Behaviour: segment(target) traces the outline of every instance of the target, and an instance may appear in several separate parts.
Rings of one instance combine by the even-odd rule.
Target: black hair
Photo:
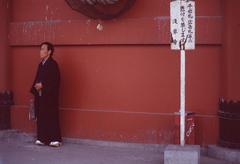
[[[52,56],[54,52],[54,47],[52,43],[48,42],[44,42],[40,44],[40,49],[42,46],[43,45],[47,45],[48,52],[49,51],[51,51],[50,56]]]

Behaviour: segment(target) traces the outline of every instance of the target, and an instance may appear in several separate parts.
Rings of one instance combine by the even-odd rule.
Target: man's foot
[[[44,143],[39,140],[36,140],[35,143],[37,145],[44,145]]]
[[[49,146],[56,147],[58,147],[62,145],[62,143],[58,141],[52,141],[54,142],[50,142]]]

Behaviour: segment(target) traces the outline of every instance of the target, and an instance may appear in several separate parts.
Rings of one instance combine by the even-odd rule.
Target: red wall
[[[240,39],[240,19],[238,18],[240,13],[239,11],[240,5],[240,1],[236,0],[233,0],[229,1],[225,0],[224,3],[225,8],[224,9],[224,24],[223,29],[224,27],[223,48],[222,61],[224,76],[222,76],[223,85],[221,86],[224,86],[222,95],[227,99],[240,100],[240,76],[239,72],[240,68],[240,51],[239,47]]]
[[[28,0],[12,1],[12,18],[10,26],[9,40],[11,47],[11,86],[15,95],[15,104],[12,109],[12,127],[29,132],[33,132],[35,128],[35,123],[28,120],[27,114],[29,97],[28,92],[36,70],[36,66],[39,61],[39,48],[35,46],[46,40],[53,42],[56,46],[55,57],[60,65],[62,81],[61,86],[61,124],[63,136],[70,137],[148,143],[174,143],[174,112],[179,112],[179,52],[170,50],[169,41],[169,1],[161,0],[138,0],[134,6],[120,18],[109,21],[92,20],[70,9],[64,0],[38,0],[34,1]],[[196,0],[197,20],[197,45],[195,51],[187,51],[186,68],[186,110],[196,112],[196,143],[203,145],[216,143],[218,136],[218,126],[217,117],[218,99],[221,95],[221,86],[222,42],[223,11],[221,1],[217,0],[201,1]],[[96,26],[99,22],[104,26],[103,31],[97,31]]]
[[[8,69],[9,63],[8,56],[7,54],[9,53],[8,44],[8,30],[10,9],[10,5],[8,1],[4,0],[0,0],[0,16],[1,20],[0,29],[0,91],[7,89],[9,87],[8,82],[9,77],[8,76]]]

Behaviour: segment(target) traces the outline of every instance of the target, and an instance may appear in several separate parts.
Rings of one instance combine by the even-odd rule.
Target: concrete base
[[[208,156],[224,160],[231,162],[238,163],[240,163],[240,150],[238,149],[234,149],[226,148],[214,145],[209,145],[208,148]]]
[[[198,145],[187,145],[183,146],[177,145],[170,145],[168,146],[167,146],[164,152],[164,164],[199,164],[200,158],[200,146]]]

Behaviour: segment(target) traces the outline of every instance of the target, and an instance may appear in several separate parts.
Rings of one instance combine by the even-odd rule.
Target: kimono
[[[60,74],[57,62],[51,57],[49,57],[45,62],[44,64],[41,62],[38,67],[37,73],[35,79],[31,88],[31,92],[34,96],[34,104],[37,121],[37,140],[39,140],[45,144],[48,144],[53,141],[57,141],[61,142],[62,141],[59,124],[59,96],[60,78]],[[34,87],[35,84],[41,82],[43,87],[42,87],[41,91],[37,91]]]

